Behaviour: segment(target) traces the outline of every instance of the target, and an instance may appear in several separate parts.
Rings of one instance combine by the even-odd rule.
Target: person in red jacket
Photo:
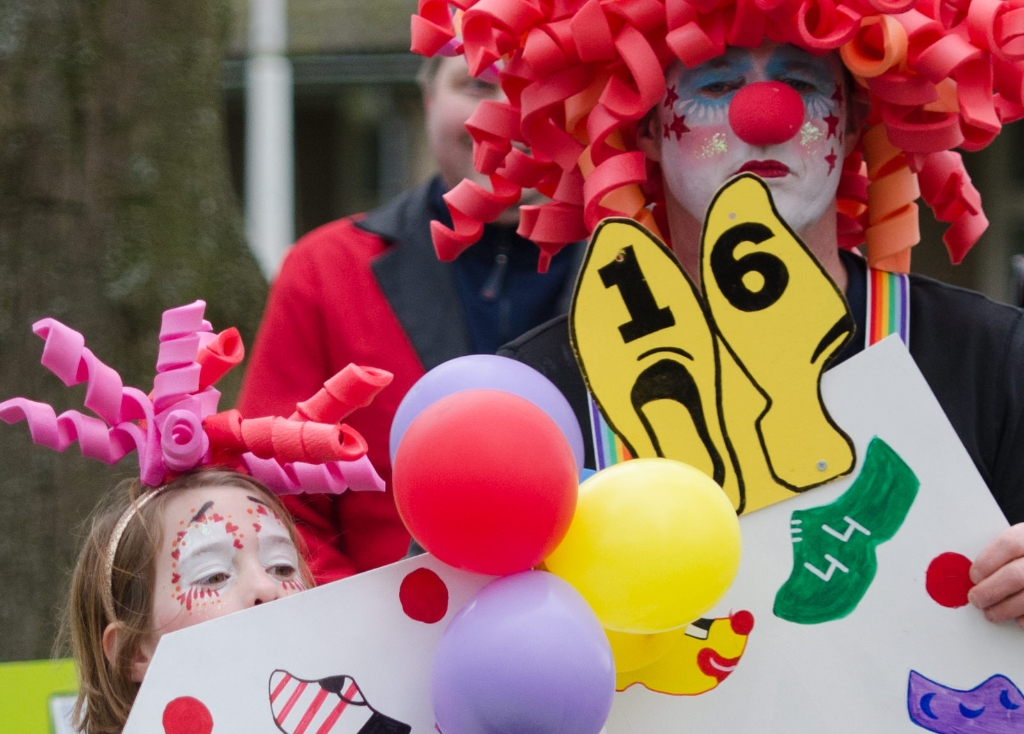
[[[406,552],[410,538],[398,516],[391,493],[388,442],[391,421],[403,396],[424,372],[444,361],[470,353],[494,353],[501,345],[568,309],[574,278],[583,254],[582,243],[564,249],[552,261],[547,274],[537,273],[538,249],[515,233],[519,206],[512,207],[486,228],[479,243],[450,264],[438,261],[431,242],[430,220],[451,223],[441,195],[466,176],[485,186],[488,179],[472,170],[472,143],[464,124],[481,100],[503,98],[497,85],[470,77],[462,57],[426,60],[421,76],[428,142],[438,164],[439,175],[369,213],[332,222],[302,237],[289,253],[273,286],[251,355],[238,406],[244,416],[291,415],[297,402],[316,392],[324,381],[349,363],[383,368],[394,374],[394,382],[348,422],[368,440],[370,459],[389,487],[386,493],[363,492],[285,500],[308,546],[310,568],[320,584],[399,560]],[[534,202],[540,195],[526,190],[519,204]]]

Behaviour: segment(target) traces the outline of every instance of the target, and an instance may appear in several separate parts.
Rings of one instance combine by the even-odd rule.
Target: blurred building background
[[[359,0],[232,0],[234,20],[222,77],[232,177],[240,201],[248,202],[246,161],[247,107],[247,67],[258,6],[279,4],[287,24],[285,56],[291,67],[294,141],[294,232],[297,237],[333,219],[369,209],[429,176],[434,169],[426,148],[419,90],[415,80],[421,59],[409,52],[409,18],[416,9],[416,0],[378,0],[370,4]]]
[[[414,81],[419,59],[408,52],[410,15],[416,10],[416,0],[378,0],[371,4],[354,0],[271,0],[285,8],[287,23],[286,55],[292,67],[294,111],[294,233],[298,236],[327,221],[369,208],[427,176],[433,170],[424,144],[419,93]],[[923,244],[914,250],[913,269],[982,292],[1000,300],[1013,301],[1017,290],[1011,257],[1024,252],[1024,127],[1010,125],[992,146],[980,153],[965,156],[974,181],[982,193],[991,227],[961,266],[952,267],[941,241],[942,228],[923,213]],[[246,69],[253,7],[268,0],[233,0],[234,22],[223,80],[233,180],[241,201],[245,201]]]

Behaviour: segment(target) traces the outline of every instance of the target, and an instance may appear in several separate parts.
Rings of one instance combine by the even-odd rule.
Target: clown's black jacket
[[[1010,523],[1024,522],[1024,310],[992,301],[983,295],[920,276],[910,275],[910,352],[983,478]],[[566,315],[545,323],[502,348],[498,353],[529,364],[552,380],[571,404],[586,436],[589,432],[586,390],[570,345]],[[863,350],[866,304],[866,267],[862,258],[843,252],[843,260],[850,278],[846,294],[857,325],[857,334],[837,357],[833,366]],[[593,446],[586,440],[586,466],[594,468]]]

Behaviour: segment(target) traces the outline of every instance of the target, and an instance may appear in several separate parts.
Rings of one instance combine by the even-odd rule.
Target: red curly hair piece
[[[944,237],[952,262],[959,263],[987,226],[978,196],[954,147],[974,152],[991,143],[1004,123],[1024,118],[1024,0],[456,0],[419,0],[419,13],[412,18],[412,51],[425,55],[464,53],[473,75],[492,73],[496,64],[507,102],[484,102],[466,125],[474,142],[474,167],[490,177],[493,192],[465,180],[445,195],[454,227],[431,223],[435,246],[441,260],[451,260],[479,239],[483,226],[519,199],[522,188],[537,188],[552,202],[521,208],[519,233],[541,247],[540,271],[565,244],[584,238],[606,216],[631,216],[655,231],[665,231],[659,170],[636,149],[637,124],[665,95],[664,70],[677,60],[692,68],[725,52],[726,46],[755,47],[767,39],[820,54],[837,50],[871,107],[867,123],[874,130],[844,162],[838,195],[839,245],[848,249],[866,242],[868,259],[874,266],[903,272],[909,268],[909,248],[918,241],[916,199],[920,196],[940,220],[951,224]]]

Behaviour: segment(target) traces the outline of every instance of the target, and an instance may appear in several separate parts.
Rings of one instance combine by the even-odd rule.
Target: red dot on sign
[[[969,573],[972,563],[970,559],[958,553],[948,552],[939,555],[930,562],[926,575],[926,590],[930,597],[936,602],[942,606],[950,608],[959,608],[968,604],[968,593],[974,584],[969,577]]]
[[[427,568],[420,568],[406,575],[400,586],[399,596],[404,611],[411,619],[429,624],[442,620],[447,612],[449,595],[444,581],[433,571]]]
[[[207,707],[198,699],[191,697],[179,697],[169,702],[164,710],[162,721],[165,734],[211,734],[213,727],[213,719]]]
[[[754,626],[754,617],[749,611],[741,610],[731,615],[730,620],[731,626],[733,630],[737,635],[746,636],[750,634]]]

